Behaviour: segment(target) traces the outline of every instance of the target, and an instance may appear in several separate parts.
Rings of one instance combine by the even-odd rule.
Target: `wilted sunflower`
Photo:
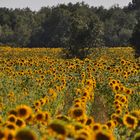
[[[135,129],[137,126],[138,125],[138,121],[136,117],[135,117],[131,115],[128,114],[124,115],[123,119],[123,123],[129,128]]]
[[[16,140],[37,140],[37,138],[34,133],[29,130],[23,129],[22,129],[18,131],[15,137]]]
[[[17,113],[19,117],[26,119],[31,115],[32,111],[32,110],[29,106],[25,105],[22,105],[18,106],[16,110],[17,110]]]
[[[66,129],[63,123],[64,122],[59,121],[55,121],[53,122],[48,126],[50,129],[58,134],[63,135],[63,136],[66,135]]]

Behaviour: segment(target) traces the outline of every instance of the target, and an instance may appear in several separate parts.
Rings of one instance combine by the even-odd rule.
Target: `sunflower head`
[[[112,134],[105,131],[100,131],[102,130],[95,132],[93,136],[93,139],[96,140],[115,140],[115,139]]]
[[[94,123],[93,127],[92,128],[93,131],[96,131],[101,130],[101,124],[99,123]]]
[[[135,117],[129,114],[125,114],[127,115],[124,115],[123,120],[124,125],[129,128],[135,129],[137,127],[138,123],[138,119]]]
[[[17,110],[17,113],[19,117],[26,119],[31,115],[32,111],[32,110],[29,106],[25,105],[22,105],[18,106],[16,110]]]
[[[18,140],[37,140],[37,138],[33,132],[29,130],[25,129],[21,129],[18,131],[17,132],[15,136],[15,139]]]
[[[17,119],[15,115],[12,114],[8,116],[7,121],[15,123],[13,122],[16,122],[16,118]]]
[[[56,121],[58,120],[54,121],[51,123],[49,123],[51,124],[47,127],[57,134],[64,135],[62,136],[66,135],[66,129],[63,121]]]

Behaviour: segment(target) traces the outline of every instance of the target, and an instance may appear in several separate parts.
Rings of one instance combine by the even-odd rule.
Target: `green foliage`
[[[139,19],[137,24],[132,35],[131,42],[132,45],[134,46],[135,50],[136,57],[139,57],[140,55],[140,19]]]

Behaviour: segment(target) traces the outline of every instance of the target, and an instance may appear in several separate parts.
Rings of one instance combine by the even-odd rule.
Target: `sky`
[[[24,8],[28,7],[33,10],[38,10],[42,7],[47,6],[54,6],[61,3],[65,3],[66,4],[70,2],[74,3],[79,2],[80,2],[84,1],[85,3],[90,5],[91,6],[99,6],[103,5],[106,8],[108,8],[115,4],[119,4],[120,7],[128,5],[128,3],[132,1],[133,0],[70,0],[72,1],[68,0],[0,0],[0,7],[15,8]]]

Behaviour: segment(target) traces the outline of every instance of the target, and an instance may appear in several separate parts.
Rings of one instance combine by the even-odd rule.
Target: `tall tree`
[[[132,45],[134,46],[135,50],[135,56],[138,57],[140,56],[140,19],[139,17],[138,22],[133,32],[132,37],[130,40]]]

